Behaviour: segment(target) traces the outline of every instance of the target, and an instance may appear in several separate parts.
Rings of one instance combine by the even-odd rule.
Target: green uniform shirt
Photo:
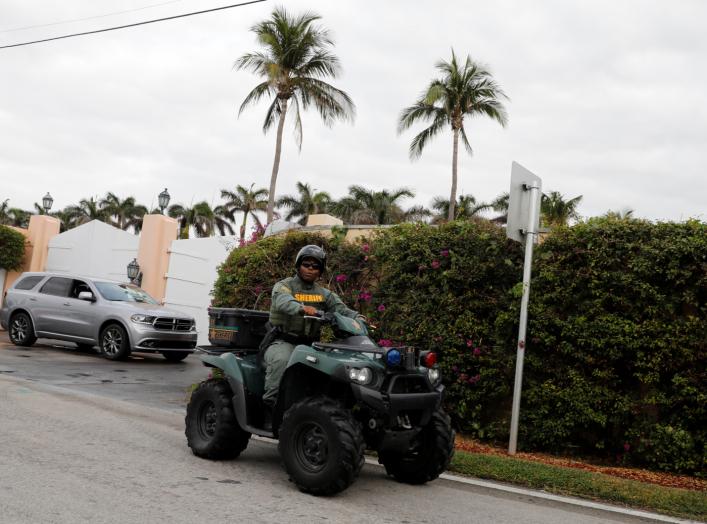
[[[273,288],[270,315],[270,323],[281,328],[284,333],[293,336],[304,336],[314,339],[319,337],[319,321],[303,319],[303,306],[310,306],[326,312],[335,312],[353,318],[357,316],[357,312],[348,308],[336,294],[314,283],[306,283],[298,275],[278,281]]]

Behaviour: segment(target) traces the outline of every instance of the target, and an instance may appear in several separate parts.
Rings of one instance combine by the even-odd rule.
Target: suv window
[[[40,293],[63,297],[68,297],[73,285],[73,279],[58,277],[52,277],[44,284],[40,290]]]
[[[42,276],[26,276],[18,281],[14,287],[15,289],[22,290],[29,290],[35,287],[44,277]]]
[[[73,280],[72,289],[71,287],[70,297],[78,299],[79,293],[84,292],[89,292],[93,293],[93,292],[87,283],[83,281],[79,280]]]

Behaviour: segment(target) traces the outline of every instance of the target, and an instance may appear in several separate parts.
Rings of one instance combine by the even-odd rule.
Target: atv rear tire
[[[288,475],[301,491],[316,495],[331,495],[343,491],[355,481],[364,463],[365,442],[360,424],[353,417],[351,412],[332,399],[324,397],[310,397],[296,403],[285,412],[280,428],[278,449]]]
[[[241,429],[234,415],[232,404],[232,392],[227,382],[221,379],[211,379],[201,383],[193,393],[187,407],[185,435],[189,446],[194,454],[200,457],[214,460],[235,458],[247,447],[251,434]]]
[[[414,445],[413,449],[404,454],[389,452],[380,455],[379,462],[385,466],[386,473],[400,482],[411,484],[422,484],[435,479],[447,469],[454,452],[454,432],[451,426],[450,418],[443,410],[437,410],[433,415],[428,425],[423,428]]]

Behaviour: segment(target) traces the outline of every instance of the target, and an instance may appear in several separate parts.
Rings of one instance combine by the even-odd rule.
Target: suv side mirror
[[[93,293],[89,291],[83,291],[79,293],[78,298],[79,300],[83,300],[87,301],[94,302],[95,300]]]

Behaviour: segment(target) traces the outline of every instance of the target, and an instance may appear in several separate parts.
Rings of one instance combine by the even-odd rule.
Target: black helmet
[[[326,254],[324,250],[320,247],[315,245],[306,245],[298,252],[295,263],[295,266],[298,270],[304,258],[312,258],[318,261],[321,267],[322,273],[326,267]]]

